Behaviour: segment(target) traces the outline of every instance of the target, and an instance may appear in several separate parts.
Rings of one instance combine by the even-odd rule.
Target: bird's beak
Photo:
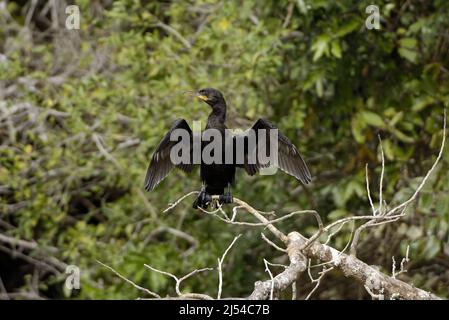
[[[196,97],[204,101],[207,101],[208,99],[208,97],[204,95],[202,95],[197,92],[192,91],[188,90],[190,91],[186,91],[183,93],[193,97]]]
[[[196,93],[196,97],[204,101],[207,101],[208,99],[208,97],[204,95],[202,95],[198,93]]]

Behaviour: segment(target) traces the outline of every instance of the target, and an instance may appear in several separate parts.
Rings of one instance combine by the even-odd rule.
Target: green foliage
[[[385,198],[394,205],[410,196],[435,159],[441,140],[443,107],[449,107],[449,82],[448,1],[406,2],[377,1],[382,17],[381,30],[365,29],[365,9],[371,1],[171,1],[118,0],[107,4],[80,0],[81,29],[69,31],[61,27],[54,30],[34,17],[28,27],[20,2],[8,1],[8,13],[0,12],[0,221],[0,233],[58,248],[57,259],[81,267],[82,275],[80,292],[63,291],[65,275],[41,273],[41,294],[59,298],[134,298],[143,295],[95,262],[100,260],[139,284],[163,295],[174,293],[174,281],[144,268],[144,263],[181,276],[196,268],[216,266],[216,260],[238,232],[244,235],[225,261],[224,297],[250,294],[254,281],[266,278],[262,258],[273,259],[278,255],[260,239],[260,230],[231,227],[191,209],[189,198],[168,214],[161,213],[168,203],[199,187],[199,181],[175,170],[153,193],[142,193],[143,178],[152,152],[175,118],[205,121],[209,108],[185,96],[182,92],[211,85],[225,93],[229,106],[228,127],[247,128],[260,116],[271,119],[298,146],[310,165],[314,183],[305,191],[294,178],[285,175],[249,177],[239,172],[234,195],[265,211],[276,209],[279,214],[305,208],[315,208],[327,222],[349,215],[370,213],[365,186],[365,163],[369,164],[373,196],[376,200],[380,166],[378,134],[381,138],[386,158]],[[379,265],[388,273],[391,268],[391,256],[402,257],[410,244],[409,282],[447,297],[447,267],[449,232],[449,154],[446,150],[437,172],[402,222],[364,233],[358,254],[368,263]],[[216,295],[217,275],[210,271],[188,280],[182,289]],[[26,287],[26,272],[1,269],[4,263],[16,265],[15,260],[0,255],[0,277],[19,278],[7,284],[11,291]],[[183,256],[190,243],[169,234],[151,235],[158,226],[175,227],[193,236],[199,243],[191,255]],[[301,217],[279,225],[285,232],[296,230],[311,235],[316,229],[311,217]],[[349,229],[331,243],[342,250],[349,239]],[[290,2],[294,5],[290,21],[285,21]],[[335,291],[333,298],[355,298]]]

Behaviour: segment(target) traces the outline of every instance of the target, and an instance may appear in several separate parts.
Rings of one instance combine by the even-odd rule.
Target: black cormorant
[[[211,202],[213,195],[219,195],[219,203],[232,203],[232,197],[230,189],[235,179],[235,172],[237,167],[242,168],[251,176],[257,173],[262,168],[271,164],[261,164],[257,158],[254,162],[249,160],[251,154],[255,154],[262,145],[258,136],[253,146],[248,146],[248,136],[244,134],[238,136],[244,139],[243,163],[236,162],[236,135],[231,138],[233,149],[233,159],[231,163],[225,163],[224,149],[226,151],[225,140],[226,103],[222,94],[217,89],[207,88],[198,91],[195,96],[207,103],[212,109],[207,122],[206,129],[216,129],[223,138],[222,163],[205,163],[201,156],[200,174],[203,186],[197,198],[193,204],[194,209],[200,207],[206,209]],[[174,166],[188,173],[193,170],[193,133],[185,119],[177,119],[157,147],[153,155],[145,177],[145,190],[151,191],[165,178]],[[311,176],[306,164],[295,146],[281,133],[277,131],[278,141],[277,146],[277,167],[296,178],[304,184],[311,182]],[[170,136],[175,129],[185,129],[190,139],[187,149],[190,153],[189,161],[175,165],[170,158],[170,150],[181,140],[171,141]],[[260,129],[270,130],[278,129],[265,119],[260,119],[251,127],[256,133]],[[201,152],[210,142],[201,140],[201,148],[196,152]],[[270,139],[267,133],[265,141],[268,147]],[[267,151],[270,155],[272,151]]]

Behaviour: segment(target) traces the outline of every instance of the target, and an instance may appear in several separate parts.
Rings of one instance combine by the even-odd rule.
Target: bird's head
[[[212,107],[216,106],[217,105],[225,105],[225,101],[223,95],[218,90],[211,88],[205,88],[200,90],[196,93],[196,97],[203,101]]]

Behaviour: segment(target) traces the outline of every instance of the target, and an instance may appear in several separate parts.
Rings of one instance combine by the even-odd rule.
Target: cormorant
[[[255,144],[248,146],[248,134],[242,134],[244,141],[244,147],[243,164],[236,161],[236,136],[232,136],[233,148],[233,159],[231,163],[206,163],[201,156],[200,173],[203,186],[197,198],[193,204],[193,208],[200,207],[206,209],[211,202],[213,195],[219,195],[219,203],[233,203],[230,187],[234,184],[236,167],[242,168],[251,176],[257,173],[261,168],[270,166],[269,162],[262,165],[259,160],[249,161],[251,154],[255,154],[265,144],[260,142],[260,138],[256,136]],[[193,156],[193,133],[185,119],[177,119],[157,147],[153,155],[145,177],[145,191],[151,191],[165,178],[174,166],[188,173],[192,171],[194,165]],[[277,147],[277,167],[305,184],[311,182],[311,176],[306,164],[296,147],[281,133],[277,131],[278,142]],[[225,142],[226,101],[223,96],[218,90],[211,88],[206,88],[198,91],[195,96],[209,105],[212,109],[207,122],[206,129],[216,129]],[[170,157],[170,151],[181,140],[171,141],[170,136],[175,129],[185,129],[190,139],[187,147],[190,154],[189,162],[174,165]],[[256,133],[260,129],[264,129],[268,132],[276,127],[266,120],[261,118],[251,127]],[[210,142],[201,141],[201,148],[195,152],[203,151]],[[271,138],[267,134],[265,140],[267,148]],[[226,147],[223,141],[222,159],[225,159],[224,152]]]

